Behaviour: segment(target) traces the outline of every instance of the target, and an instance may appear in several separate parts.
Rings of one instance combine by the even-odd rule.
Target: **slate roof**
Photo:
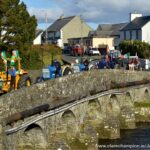
[[[42,30],[38,29],[40,30],[36,30],[35,35],[35,37],[37,37],[44,31]]]
[[[72,20],[75,16],[71,16],[71,17],[62,18],[58,19],[50,26],[49,26],[47,30],[50,31],[58,31],[63,28],[66,24]]]
[[[139,17],[135,18],[132,22],[128,23],[122,30],[134,30],[141,29],[144,25],[150,21],[150,16],[142,16],[144,17]]]
[[[127,25],[127,23],[121,23],[117,24],[103,24],[99,25],[97,29],[94,33],[92,32],[90,32],[91,37],[92,36],[99,37],[106,37],[115,36],[119,36],[120,35],[120,31],[123,27]]]

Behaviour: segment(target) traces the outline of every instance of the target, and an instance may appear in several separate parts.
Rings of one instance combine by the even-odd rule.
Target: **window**
[[[130,40],[132,40],[132,30],[130,30]]]
[[[60,38],[60,32],[58,31],[55,32],[55,37],[58,38]]]
[[[136,37],[137,41],[139,38],[139,34],[137,33],[139,33],[137,29],[136,31]]]
[[[124,31],[124,40],[126,40],[126,31]]]

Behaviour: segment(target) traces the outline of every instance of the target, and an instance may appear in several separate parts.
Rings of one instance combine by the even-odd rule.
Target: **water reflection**
[[[112,140],[104,140],[100,139],[99,141],[99,145],[98,145],[100,150],[102,149],[105,150],[130,150],[150,150],[150,123],[138,123],[136,129],[128,130],[121,130],[121,135],[120,139]]]

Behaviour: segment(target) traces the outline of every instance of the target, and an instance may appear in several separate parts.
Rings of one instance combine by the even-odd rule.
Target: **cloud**
[[[145,15],[149,15],[150,14],[150,10],[148,6],[150,6],[150,1],[148,0],[100,0],[51,0],[52,3],[55,4],[55,9],[54,7],[47,9],[43,8],[37,9],[39,8],[29,8],[29,12],[33,15],[33,14],[37,17],[39,22],[45,22],[45,15],[47,11],[49,22],[52,22],[57,19],[60,15],[64,14],[66,16],[78,15],[82,15],[82,18],[86,21],[92,23],[99,23],[97,24],[104,23],[108,23],[127,22],[129,19],[129,13],[135,11],[135,10]],[[45,2],[50,0],[41,0],[41,2]]]
[[[50,22],[52,22],[62,14],[63,14],[63,10],[60,8],[54,8],[48,9],[42,8],[38,9],[40,8],[29,8],[29,12],[31,15],[35,15],[39,23],[44,23],[46,19],[46,15],[47,17],[48,22],[52,23]]]

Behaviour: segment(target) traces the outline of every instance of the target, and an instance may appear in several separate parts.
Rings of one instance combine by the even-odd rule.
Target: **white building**
[[[41,30],[37,30],[36,33],[35,40],[34,38],[33,45],[41,45],[42,43],[42,39],[43,31]]]
[[[150,16],[142,16],[142,14],[136,13],[131,13],[130,16],[130,21],[125,27],[121,29],[120,35],[120,39],[121,41],[126,40],[140,40],[146,42],[150,44]]]

